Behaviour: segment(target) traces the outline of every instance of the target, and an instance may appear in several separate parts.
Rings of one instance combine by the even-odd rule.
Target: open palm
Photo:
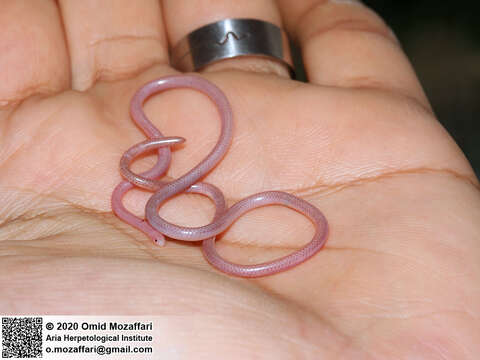
[[[379,18],[365,7],[350,3],[315,1],[246,2],[241,8],[227,1],[163,1],[163,20],[158,0],[130,1],[47,1],[7,0],[1,13],[0,64],[0,136],[0,267],[0,313],[158,315],[175,324],[167,337],[183,346],[184,358],[439,359],[476,359],[480,353],[480,199],[477,180],[463,155],[435,118],[413,72],[393,36]],[[279,275],[251,280],[236,279],[213,270],[202,257],[199,246],[172,241],[160,249],[143,234],[123,223],[111,213],[110,196],[121,177],[117,168],[121,153],[145,137],[128,116],[129,101],[136,90],[151,79],[176,73],[168,64],[166,39],[173,43],[197,26],[226,17],[255,17],[278,23],[282,12],[285,25],[301,42],[310,84],[288,80],[280,67],[265,60],[250,59],[211,66],[203,75],[222,89],[232,104],[235,126],[233,143],[223,161],[203,180],[219,186],[231,204],[250,194],[267,190],[284,190],[306,199],[321,209],[329,220],[330,234],[325,249],[304,264]],[[218,113],[212,103],[199,92],[186,89],[169,91],[153,97],[144,105],[149,118],[165,135],[186,137],[186,143],[176,148],[167,178],[178,178],[205,157],[217,140],[219,129]],[[227,259],[241,263],[257,263],[290,253],[310,240],[314,229],[307,219],[285,207],[275,206],[252,210],[218,238],[217,248]],[[160,209],[161,216],[188,227],[209,223],[214,211],[211,202],[198,195],[182,195]],[[125,206],[141,217],[150,192],[134,190],[125,197]],[[134,170],[147,170],[156,160],[153,154],[135,162]]]

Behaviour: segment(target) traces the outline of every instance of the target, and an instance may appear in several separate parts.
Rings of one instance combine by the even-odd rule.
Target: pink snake
[[[317,253],[325,244],[328,233],[328,224],[320,210],[304,200],[287,193],[278,191],[267,191],[252,195],[227,208],[223,194],[216,186],[199,181],[220,162],[227,151],[232,139],[233,128],[232,111],[226,96],[217,86],[199,76],[176,75],[160,78],[148,83],[138,90],[131,101],[130,112],[133,119],[149,139],[133,146],[125,152],[120,161],[120,172],[125,179],[114,189],[111,200],[112,210],[119,218],[148,235],[159,245],[164,245],[166,236],[174,239],[186,241],[202,241],[202,251],[207,261],[218,270],[231,275],[250,278],[270,275],[287,270],[307,260]],[[221,131],[218,141],[206,158],[180,178],[170,182],[165,182],[158,179],[167,171],[171,160],[170,146],[186,141],[180,137],[166,137],[149,121],[143,110],[143,102],[152,95],[165,90],[175,88],[190,88],[201,92],[209,97],[217,106],[221,120]],[[302,248],[286,256],[272,261],[254,265],[241,265],[230,262],[222,258],[215,249],[215,237],[226,229],[244,213],[255,208],[271,204],[283,205],[300,212],[312,221],[315,226],[315,233],[311,241]],[[183,227],[167,222],[158,215],[158,210],[163,203],[181,192],[201,194],[207,196],[214,202],[216,209],[213,221],[207,225],[193,228]],[[154,191],[145,208],[146,220],[136,217],[123,206],[122,197],[135,186]],[[139,175],[133,173],[128,167],[137,156],[157,148],[158,159],[153,168]]]

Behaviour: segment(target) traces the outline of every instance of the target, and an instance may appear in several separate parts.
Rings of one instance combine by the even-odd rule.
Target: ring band
[[[257,56],[269,58],[281,63],[287,67],[292,77],[295,77],[288,39],[285,32],[277,26],[271,23],[254,19],[227,19],[205,25],[190,33],[177,44],[172,51],[171,58],[171,64],[180,71],[197,71],[212,63],[222,60],[245,56]]]

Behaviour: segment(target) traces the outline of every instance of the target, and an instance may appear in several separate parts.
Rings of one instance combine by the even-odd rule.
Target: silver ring
[[[197,71],[212,63],[222,60],[245,56],[256,56],[265,57],[281,63],[287,67],[292,77],[294,77],[293,63],[291,57],[288,39],[284,31],[272,23],[254,19],[227,19],[208,24],[190,33],[175,46],[171,54],[171,64],[180,71]]]

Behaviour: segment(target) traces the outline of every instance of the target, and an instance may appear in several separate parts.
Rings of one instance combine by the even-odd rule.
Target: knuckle
[[[302,40],[307,41],[325,34],[340,31],[348,31],[372,33],[386,38],[390,41],[399,42],[390,27],[371,9],[356,2],[359,6],[350,6],[350,2],[332,2],[318,1],[314,6],[308,9],[305,13],[301,15],[298,22],[299,34],[302,34]]]
[[[163,63],[167,61],[167,55],[164,49],[160,38],[153,36],[120,36],[110,38],[102,39],[90,44],[90,50],[86,53],[78,54],[72,58],[73,78],[73,88],[77,90],[83,91],[87,90],[91,87],[98,81],[113,81],[126,79],[139,74],[155,65]]]

